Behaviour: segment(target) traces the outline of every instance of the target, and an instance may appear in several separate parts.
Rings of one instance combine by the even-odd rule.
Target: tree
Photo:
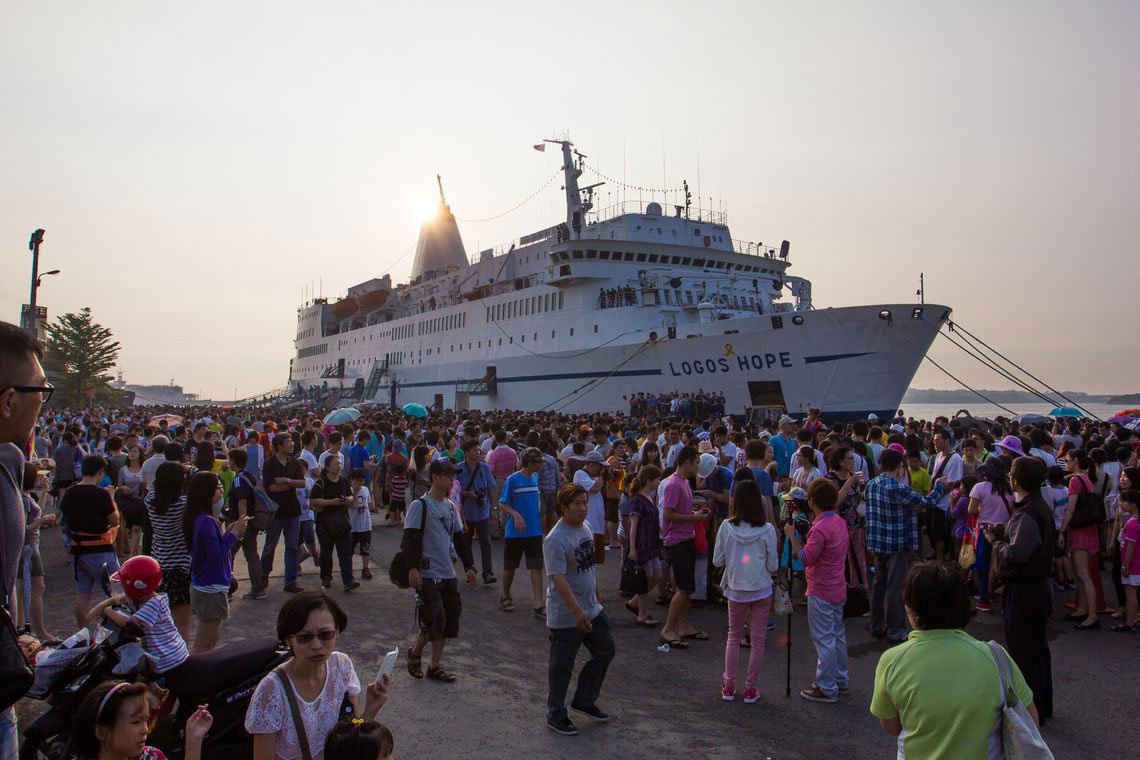
[[[120,346],[113,338],[111,330],[93,322],[90,307],[85,307],[78,313],[65,313],[47,326],[47,351],[48,369],[58,373],[59,395],[64,402],[80,406],[88,402],[93,391],[93,400],[112,399],[118,394],[109,384],[113,378],[110,372],[117,362]]]

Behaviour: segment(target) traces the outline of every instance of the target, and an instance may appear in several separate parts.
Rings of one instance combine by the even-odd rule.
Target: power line
[[[976,353],[969,348],[959,343],[950,336],[940,331],[938,335],[948,340],[970,356],[996,372],[1004,378],[1012,382],[1019,387],[1048,403],[1056,406],[1056,401],[1041,393],[1015,376],[994,363],[986,356],[980,352]]]
[[[998,407],[1016,417],[1016,412],[1007,408],[993,400],[971,387],[948,371],[928,356],[924,355],[924,359],[932,364],[953,380],[988,403]]]
[[[486,222],[498,219],[508,215],[521,208],[536,197],[563,171],[559,168],[535,190],[529,195],[511,207],[499,213],[486,217],[473,219],[456,217],[457,220],[469,224]]]

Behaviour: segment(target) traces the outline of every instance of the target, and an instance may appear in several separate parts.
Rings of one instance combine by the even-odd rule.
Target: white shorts
[[[1121,581],[1123,585],[1140,587],[1140,575],[1122,575]]]

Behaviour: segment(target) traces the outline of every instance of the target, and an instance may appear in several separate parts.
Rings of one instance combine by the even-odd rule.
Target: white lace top
[[[356,695],[362,690],[349,655],[334,651],[327,662],[327,673],[324,688],[313,701],[305,701],[298,693],[296,696],[312,756],[316,760],[322,760],[325,739],[336,723],[345,694]],[[275,758],[282,760],[300,760],[302,755],[286,695],[282,690],[281,679],[274,673],[269,673],[258,685],[251,699],[245,720],[245,728],[251,734],[276,734]]]

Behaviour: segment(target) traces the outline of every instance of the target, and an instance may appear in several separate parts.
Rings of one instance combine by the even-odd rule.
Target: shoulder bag
[[[408,566],[404,548],[402,547],[392,558],[389,565],[389,579],[397,588],[406,589],[410,587],[409,574],[410,568]],[[420,536],[421,543],[426,524],[427,504],[417,498],[412,504],[419,500],[421,505]]]
[[[1107,519],[1103,494],[1094,492],[1087,487],[1086,481],[1082,480],[1082,490],[1077,496],[1077,500],[1073,514],[1070,519],[1068,527],[1073,528],[1081,528],[1099,524]]]
[[[312,760],[312,754],[310,749],[307,735],[294,690],[290,679],[280,666],[273,670],[280,681],[288,703],[296,735],[303,760]]]
[[[987,642],[996,663],[1002,690],[1002,715],[1000,727],[1002,744],[1005,760],[1053,760],[1053,756],[1028,710],[1020,701],[1012,688],[1008,655],[1000,645],[991,640]]]

